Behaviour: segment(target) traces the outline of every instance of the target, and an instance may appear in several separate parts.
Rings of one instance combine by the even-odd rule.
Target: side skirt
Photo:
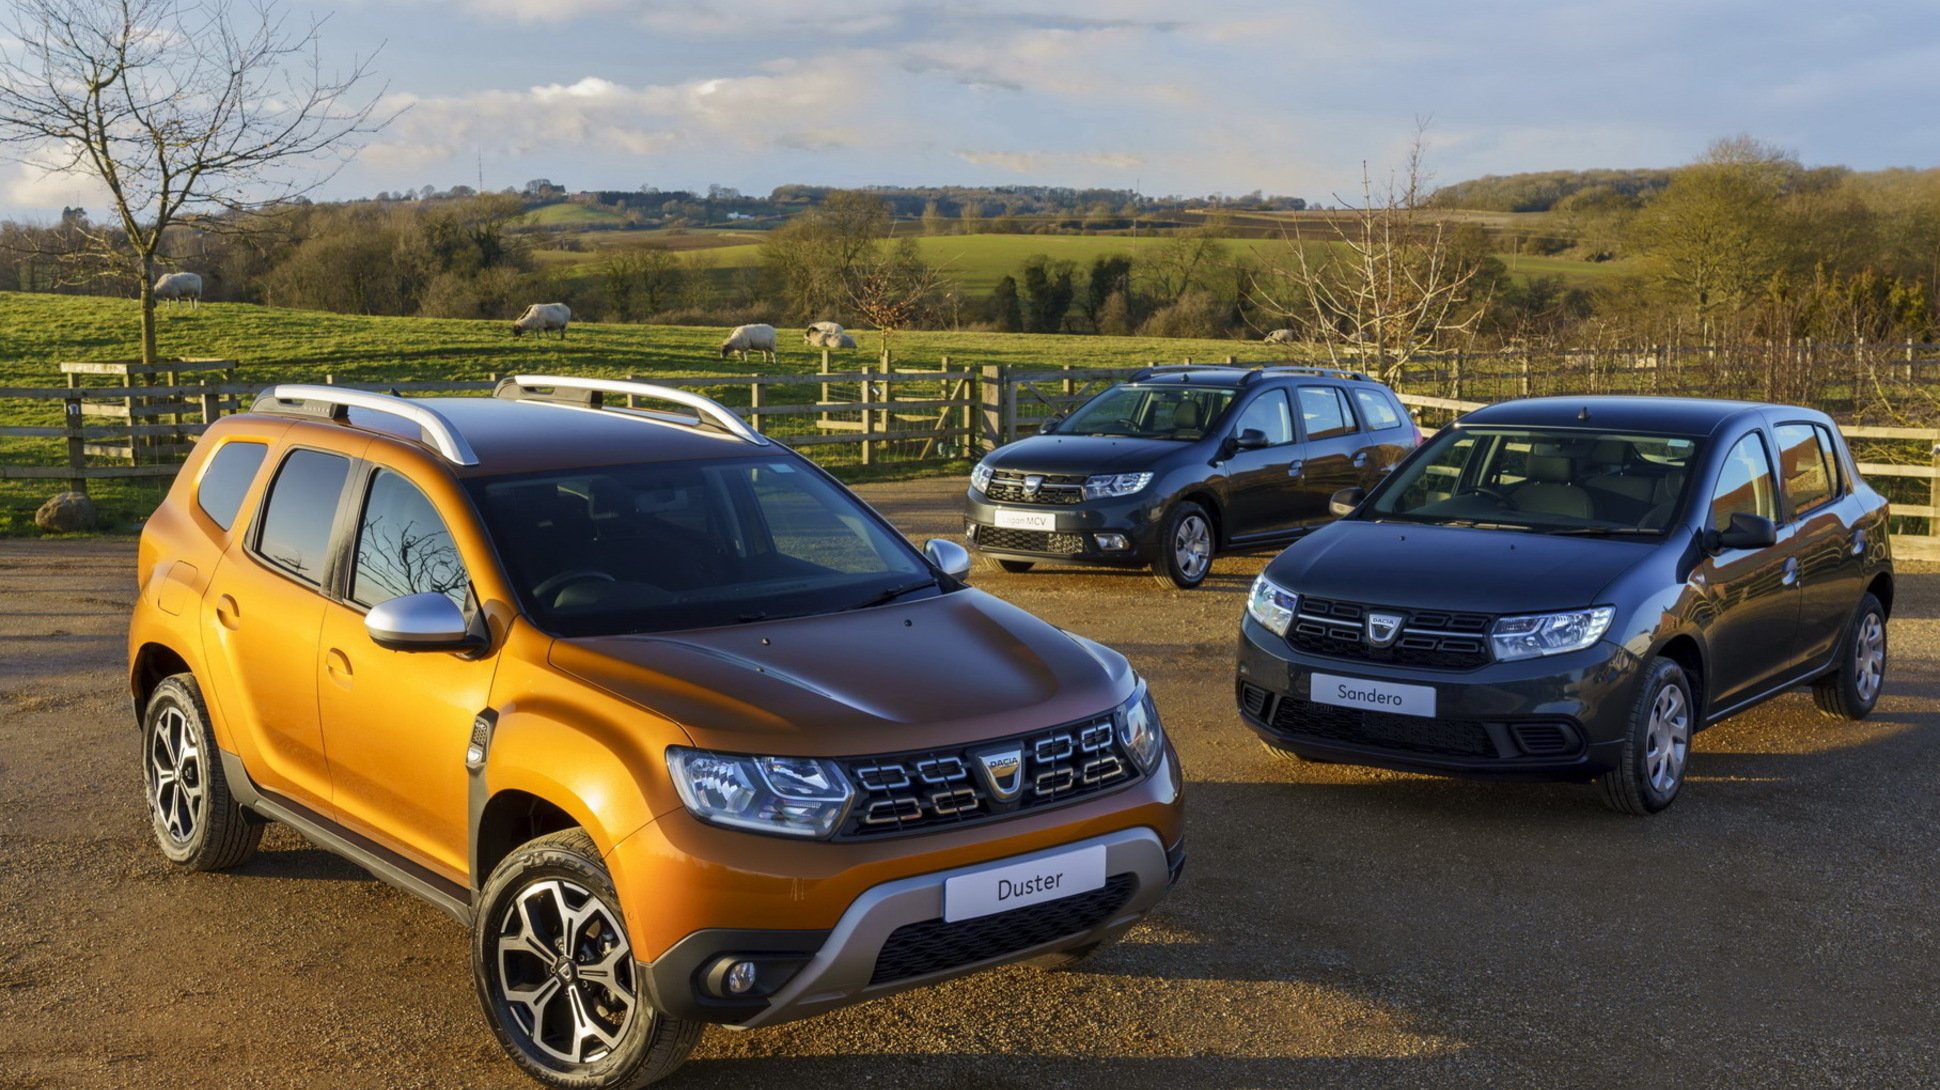
[[[240,758],[229,751],[218,749],[229,790],[242,806],[266,818],[287,824],[313,843],[360,866],[385,883],[427,901],[469,927],[474,913],[471,892],[405,857],[293,801],[259,788],[250,780]]]

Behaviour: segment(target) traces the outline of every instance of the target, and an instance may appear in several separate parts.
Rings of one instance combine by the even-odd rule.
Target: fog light
[[[1129,542],[1126,535],[1118,533],[1099,533],[1094,536],[1098,548],[1104,551],[1123,551],[1129,548]]]
[[[757,977],[756,967],[753,962],[744,960],[733,963],[725,973],[723,983],[726,991],[731,995],[745,994],[754,987]]]

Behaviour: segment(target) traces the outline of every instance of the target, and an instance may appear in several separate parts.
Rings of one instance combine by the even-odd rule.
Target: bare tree
[[[140,283],[142,360],[156,360],[154,284],[162,246],[171,226],[195,220],[207,226],[222,214],[255,211],[303,194],[328,180],[353,154],[354,138],[380,129],[387,118],[372,122],[376,98],[356,95],[369,72],[369,58],[354,60],[346,72],[326,72],[318,49],[320,22],[293,29],[267,0],[238,18],[224,0],[16,0],[4,29],[19,42],[0,51],[0,157],[99,182],[111,202],[112,222],[90,229],[90,244]]]
[[[1334,236],[1321,246],[1301,236],[1298,219],[1289,233],[1287,257],[1264,266],[1250,277],[1249,300],[1260,310],[1282,317],[1324,348],[1335,366],[1372,370],[1390,386],[1399,386],[1405,367],[1421,352],[1457,336],[1472,335],[1488,308],[1487,294],[1476,291],[1480,265],[1463,262],[1452,246],[1446,223],[1424,210],[1427,195],[1422,133],[1416,133],[1403,174],[1378,191],[1364,161],[1361,202],[1355,207],[1336,197],[1348,212],[1328,220]]]
[[[891,339],[894,333],[910,326],[935,302],[948,283],[943,271],[923,261],[914,240],[906,237],[885,250],[860,261],[847,280],[847,295],[855,310],[879,330],[881,338],[881,363],[886,370],[892,362]]]

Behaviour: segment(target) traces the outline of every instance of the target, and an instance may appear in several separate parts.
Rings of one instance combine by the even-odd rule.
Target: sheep
[[[524,312],[511,326],[512,336],[516,338],[529,331],[539,335],[548,330],[556,331],[563,341],[571,315],[570,309],[565,303],[530,304]]]
[[[829,349],[855,349],[857,345],[853,335],[839,331],[833,332],[811,331],[805,338],[810,347]]]
[[[744,363],[750,351],[765,355],[768,361],[774,362],[776,358],[776,329],[770,324],[750,324],[736,327],[719,346],[719,356],[724,359],[731,353],[736,353]]]
[[[812,323],[805,328],[804,335],[805,342],[811,346],[822,346],[819,338],[825,335],[841,335],[844,331],[843,326],[836,322],[824,320]]]
[[[152,294],[155,299],[177,302],[187,298],[192,310],[197,309],[203,288],[202,278],[197,274],[190,272],[175,272],[165,274],[158,278],[152,289]]]
[[[1268,344],[1293,344],[1297,340],[1294,331],[1289,328],[1282,328],[1271,331],[1264,336],[1263,341]]]

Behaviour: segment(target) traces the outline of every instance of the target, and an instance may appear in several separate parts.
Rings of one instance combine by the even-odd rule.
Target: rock
[[[52,533],[66,533],[86,531],[93,528],[96,522],[97,512],[92,500],[84,493],[69,491],[56,494],[39,507],[35,515],[36,525],[44,531]]]

